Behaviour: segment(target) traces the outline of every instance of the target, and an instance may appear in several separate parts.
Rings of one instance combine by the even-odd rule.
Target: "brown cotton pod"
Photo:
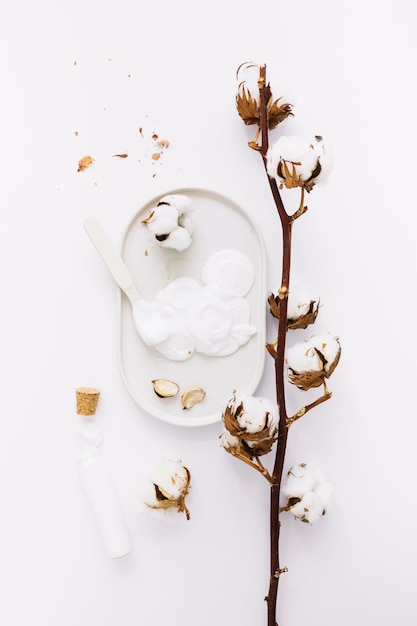
[[[76,410],[77,414],[87,416],[91,416],[95,414],[98,402],[100,391],[97,389],[89,387],[76,388]]]
[[[289,381],[300,389],[306,391],[310,389],[319,387],[323,384],[326,377],[328,377],[326,372],[324,370],[316,371],[318,370],[310,371],[296,372],[293,370],[289,369],[288,374]]]
[[[312,300],[309,305],[307,312],[293,319],[288,318],[287,323],[287,328],[293,330],[300,329],[304,329],[315,322],[318,314],[320,303]],[[278,295],[276,297],[272,292],[268,298],[268,302],[271,314],[278,319],[280,318],[280,305],[281,301]]]
[[[331,376],[339,362],[341,354],[341,348],[339,344],[339,348],[337,354],[326,371],[324,368],[328,363],[322,353],[316,348],[314,348],[321,359],[323,364],[323,369],[318,371],[309,371],[297,372],[289,367],[288,374],[288,380],[299,388],[306,391],[307,390],[321,386],[325,381],[327,379]]]

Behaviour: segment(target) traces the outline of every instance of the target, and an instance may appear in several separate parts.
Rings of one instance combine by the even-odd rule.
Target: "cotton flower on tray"
[[[191,236],[193,232],[193,215],[194,211],[190,206],[190,200],[187,196],[180,194],[171,194],[161,198],[154,209],[152,209],[146,218],[142,221],[148,228],[162,247],[174,249],[181,252],[189,247],[192,240]]]
[[[153,509],[165,509],[176,508],[179,513],[184,512],[188,520],[190,517],[190,513],[185,503],[185,499],[190,489],[191,476],[190,472],[179,459],[162,459],[155,468],[151,476],[152,489],[149,496],[146,500],[146,505]]]
[[[290,511],[295,517],[303,522],[313,525],[329,510],[331,503],[332,487],[320,471],[312,468],[304,463],[302,463],[297,466],[291,468],[288,472],[286,484],[283,487],[283,493],[287,500],[287,505],[281,508],[284,511]]]

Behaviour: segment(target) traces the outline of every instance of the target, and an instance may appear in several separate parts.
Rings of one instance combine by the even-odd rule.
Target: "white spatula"
[[[136,302],[141,299],[140,295],[135,286],[132,275],[121,257],[108,238],[101,225],[96,218],[90,217],[85,220],[83,225],[90,238],[106,265],[116,282],[129,299],[132,305]]]

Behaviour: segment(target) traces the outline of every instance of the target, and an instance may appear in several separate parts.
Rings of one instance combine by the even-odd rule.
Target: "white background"
[[[277,289],[280,275],[280,229],[260,158],[246,146],[252,134],[235,112],[235,70],[244,61],[266,62],[273,91],[293,104],[295,116],[275,133],[323,134],[334,147],[335,167],[327,184],[308,195],[309,212],[294,225],[294,277],[322,301],[316,332],[331,331],[340,337],[344,355],[329,384],[334,397],[291,428],[286,468],[303,460],[320,467],[335,487],[334,509],[313,528],[286,516],[282,529],[282,564],[290,569],[280,582],[278,617],[280,626],[415,625],[416,506],[415,319],[414,277],[416,264],[414,214],[416,45],[412,2],[378,0],[270,2],[137,2],[24,0],[3,5],[0,22],[0,169],[2,301],[0,335],[1,409],[0,444],[0,547],[1,623],[10,626],[131,626],[260,625],[266,622],[269,496],[267,482],[220,449],[221,423],[194,429],[167,425],[144,413],[133,401],[121,380],[117,359],[117,287],[82,228],[85,217],[97,216],[117,246],[131,217],[149,198],[181,186],[207,187],[230,197],[255,218],[263,232],[268,253],[268,290]],[[130,555],[113,561],[104,552],[77,475],[75,388],[92,385],[102,390],[96,417],[105,434],[103,449],[133,541]],[[164,456],[181,457],[192,472],[191,521],[178,514],[165,520],[142,511],[141,491],[154,465]],[[273,366],[269,357],[258,393],[274,398]],[[160,160],[152,164],[152,131],[171,142]],[[78,159],[89,153],[96,159],[89,171],[77,172]],[[289,391],[294,406],[306,402],[302,392]],[[127,151],[124,161],[111,155]]]

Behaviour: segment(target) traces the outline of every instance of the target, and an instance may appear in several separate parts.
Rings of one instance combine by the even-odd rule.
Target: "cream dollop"
[[[234,250],[222,250],[211,255],[203,265],[201,276],[203,285],[190,277],[180,277],[170,282],[165,288],[158,292],[152,302],[141,299],[133,305],[133,314],[136,330],[146,345],[153,347],[168,359],[176,361],[186,360],[196,352],[211,356],[227,356],[233,353],[250,339],[258,330],[250,322],[250,305],[244,298],[250,290],[254,281],[254,272],[251,262],[244,254]]]

